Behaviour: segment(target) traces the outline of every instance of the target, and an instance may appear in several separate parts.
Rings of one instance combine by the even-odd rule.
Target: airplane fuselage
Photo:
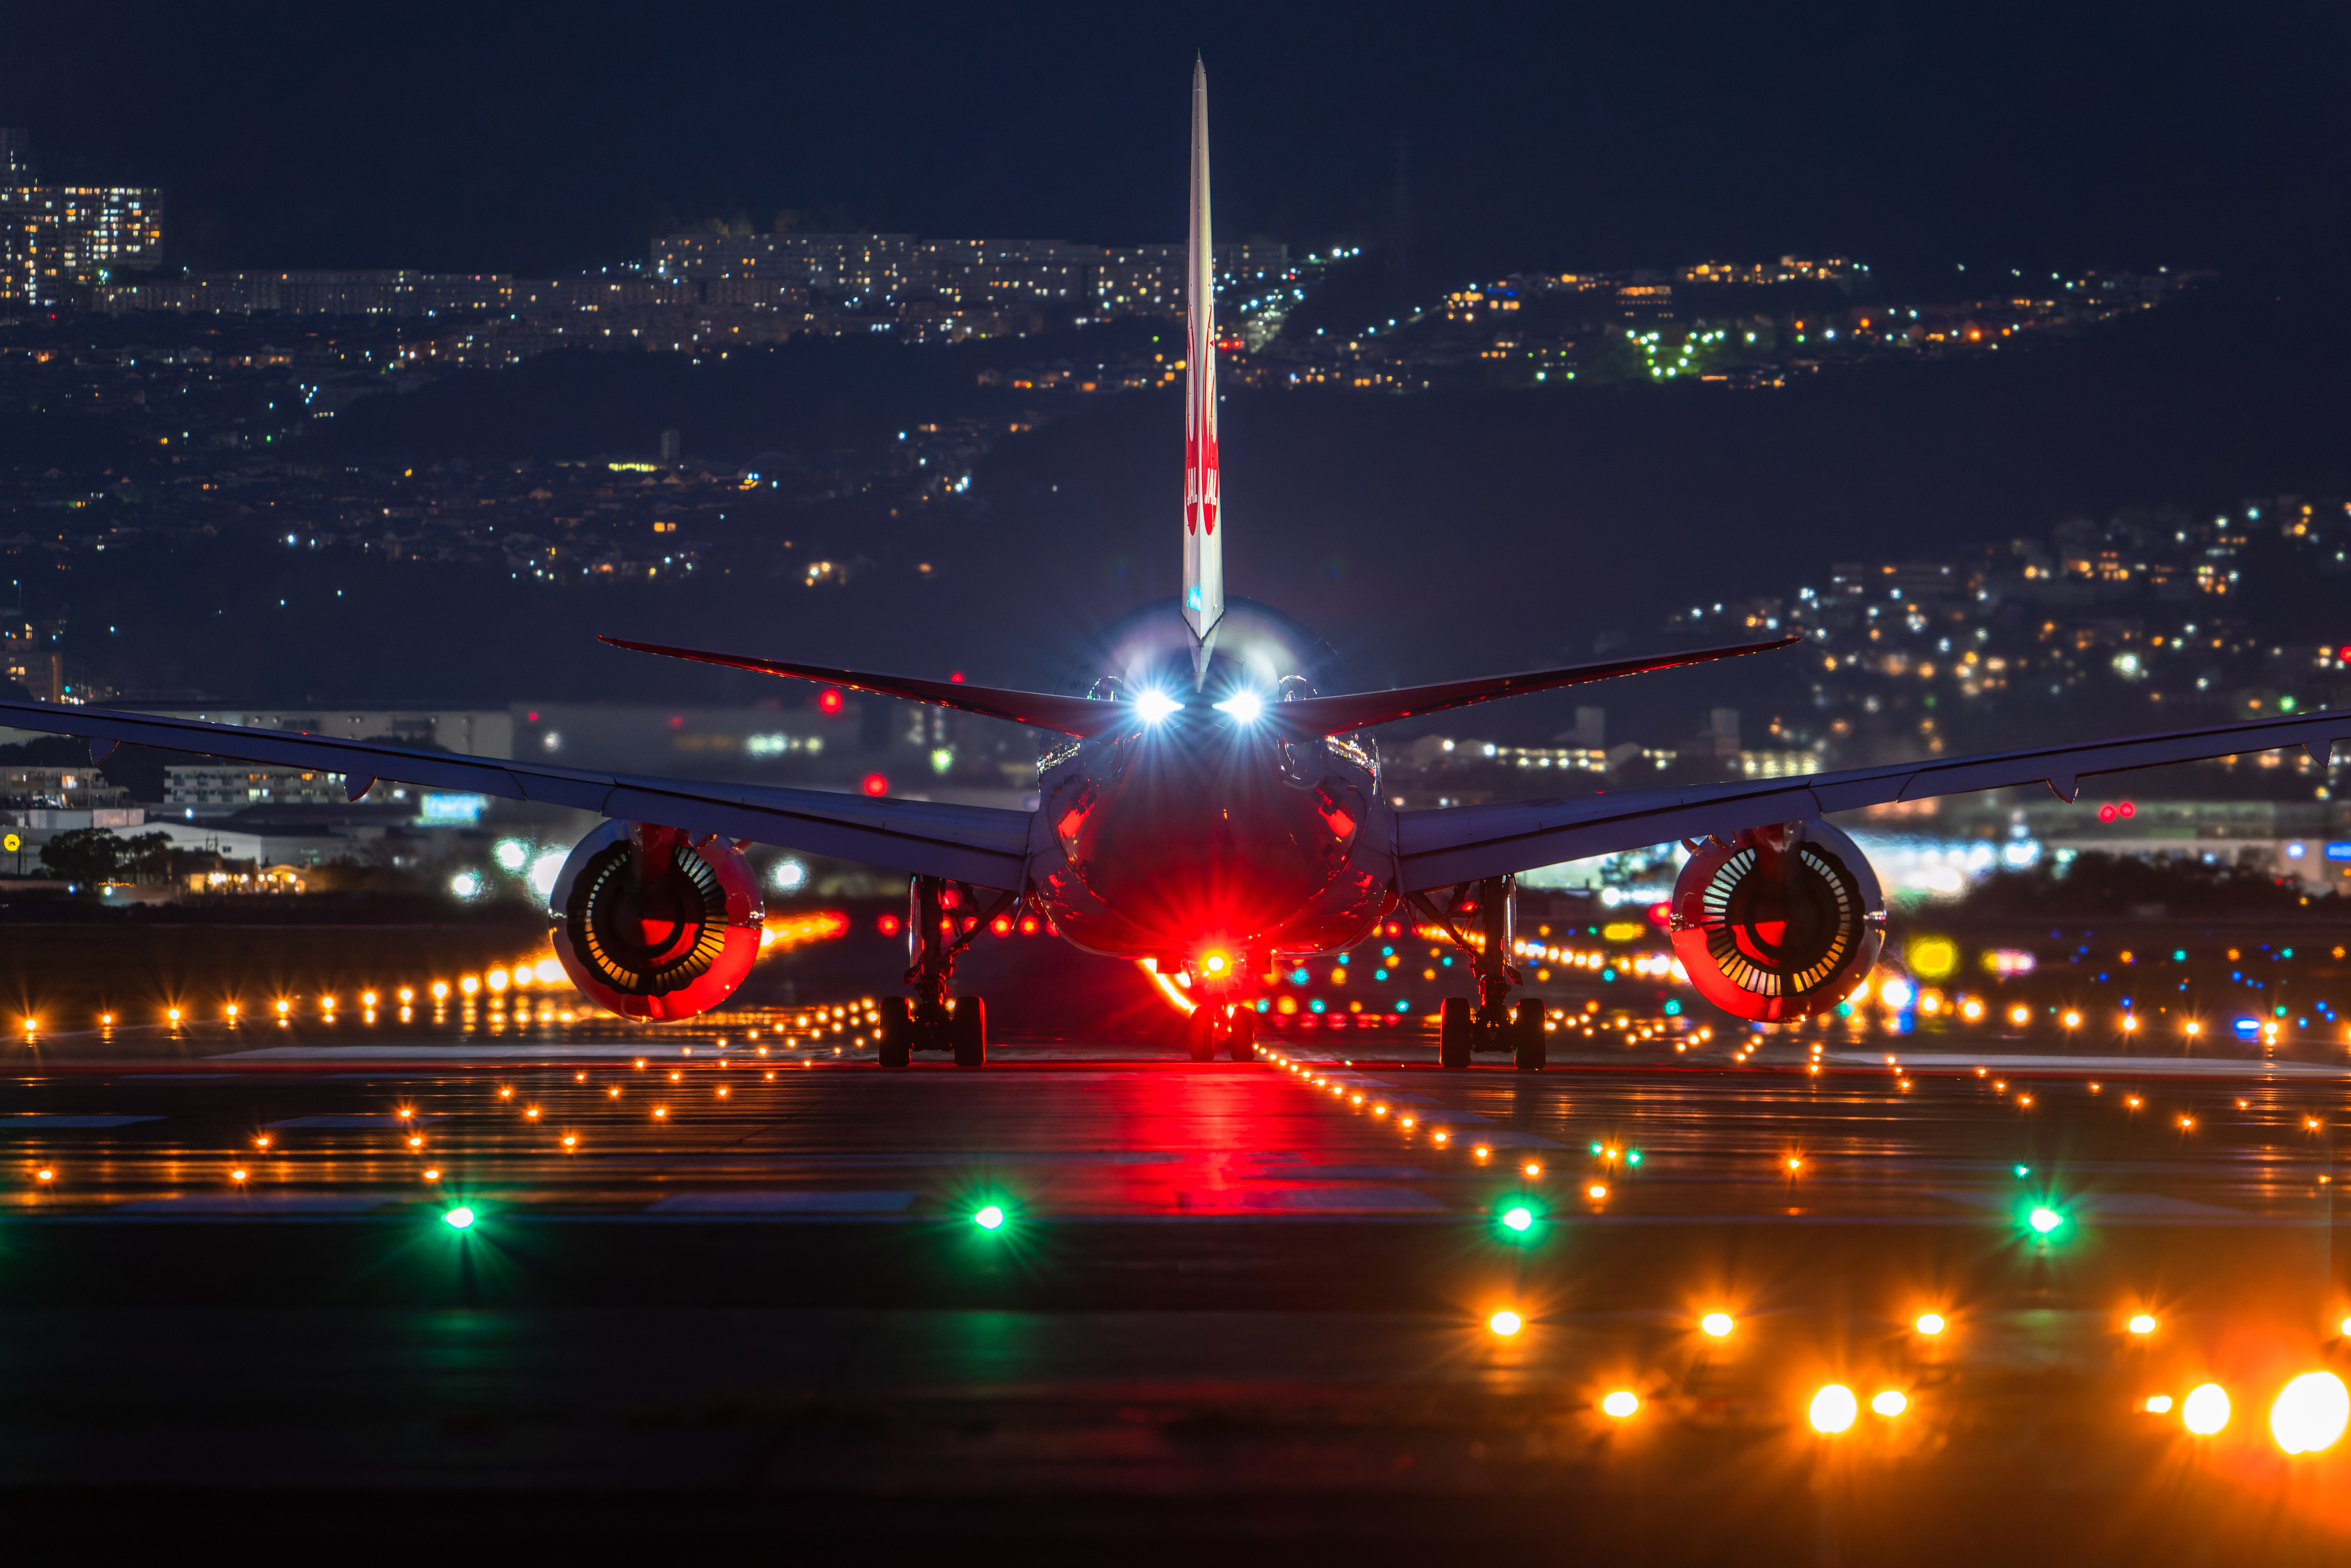
[[[1332,653],[1304,628],[1259,604],[1232,600],[1197,680],[1186,623],[1168,605],[1140,613],[1113,631],[1098,695],[1131,716],[1099,737],[1066,742],[1040,760],[1040,808],[1033,821],[1029,882],[1063,936],[1091,953],[1157,960],[1162,972],[1193,967],[1203,952],[1222,951],[1236,958],[1337,951],[1360,941],[1394,902],[1394,818],[1380,794],[1376,749],[1361,736],[1304,737],[1273,720],[1281,702],[1316,695],[1316,679],[1330,679]]]

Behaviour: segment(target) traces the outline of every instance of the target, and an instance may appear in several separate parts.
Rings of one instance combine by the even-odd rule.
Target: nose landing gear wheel
[[[1465,997],[1444,998],[1439,1013],[1439,1066],[1447,1070],[1468,1069],[1469,1063],[1476,1027],[1469,1000]]]
[[[1248,1061],[1258,1059],[1254,1041],[1256,1016],[1254,1009],[1244,1005],[1232,1019],[1228,1043],[1228,1055],[1233,1061]]]
[[[1201,1062],[1214,1061],[1217,1042],[1214,1026],[1215,1020],[1208,1008],[1201,1005],[1186,1019],[1183,1030],[1184,1041],[1191,1060]]]
[[[983,999],[976,997],[961,997],[953,1001],[947,1030],[956,1065],[959,1067],[978,1067],[986,1064],[985,1004]]]
[[[1528,998],[1517,1001],[1511,1025],[1515,1068],[1521,1071],[1541,1071],[1547,1064],[1547,1044],[1545,1035],[1545,1007],[1539,998]]]

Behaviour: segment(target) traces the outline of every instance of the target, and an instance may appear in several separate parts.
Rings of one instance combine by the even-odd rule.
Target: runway
[[[2065,1052],[1991,1035],[1917,1042],[1850,1031],[1689,1048],[1674,1039],[1563,1044],[1552,1071],[1440,1073],[1412,1030],[1282,1036],[1264,1062],[1196,1064],[1138,1043],[1069,1038],[996,1048],[988,1068],[885,1073],[805,1010],[738,1015],[688,1031],[378,1023],[94,1033],[18,1047],[0,1128],[8,1177],[0,1311],[0,1465],[27,1517],[125,1483],[184,1508],[323,1518],[356,1497],[442,1510],[514,1548],[765,1535],[780,1509],[808,1542],[955,1541],[978,1554],[1280,1552],[1306,1538],[1383,1551],[1541,1544],[1796,1562],[1963,1559],[2026,1531],[2054,1552],[2177,1562],[2223,1526],[2274,1560],[2337,1557],[2351,1531],[2340,1450],[2288,1458],[2267,1429],[2270,1400],[2294,1374],[2340,1365],[2346,1295],[2334,1200],[2346,1073],[2324,1053]],[[2189,1433],[2182,1406],[2203,1383],[2228,1389],[2233,1416],[2217,1435]],[[1827,1384],[1854,1392],[1851,1428],[1823,1437],[1807,1413]]]

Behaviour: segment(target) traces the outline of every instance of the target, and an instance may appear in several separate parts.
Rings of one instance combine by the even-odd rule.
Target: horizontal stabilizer
[[[900,698],[986,716],[1079,737],[1090,736],[1123,721],[1122,706],[1083,697],[1040,694],[972,685],[861,672],[674,647],[602,636],[599,640],[620,648],[750,671],[824,683],[862,693]]]
[[[1386,691],[1310,698],[1276,705],[1267,710],[1268,718],[1291,733],[1317,737],[1506,697],[1630,674],[1657,671],[1785,647],[1802,640],[1792,633],[1771,641]]]

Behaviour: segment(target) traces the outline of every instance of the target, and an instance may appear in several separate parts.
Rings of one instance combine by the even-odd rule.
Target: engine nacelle
[[[1865,858],[1850,838],[1826,824],[1800,822],[1740,831],[1728,841],[1709,838],[1693,853],[1676,882],[1669,906],[1674,948],[1691,981],[1707,999],[1737,1017],[1765,1021],[1802,1018],[1834,1006],[1850,996],[1876,962],[1883,944],[1886,915],[1880,887]]]
[[[595,1004],[624,1017],[650,1020],[679,1019],[702,1013],[726,1000],[747,975],[759,950],[764,909],[758,882],[744,854],[727,841],[649,824],[611,821],[580,841],[563,865],[549,904],[554,952],[575,985]]]

